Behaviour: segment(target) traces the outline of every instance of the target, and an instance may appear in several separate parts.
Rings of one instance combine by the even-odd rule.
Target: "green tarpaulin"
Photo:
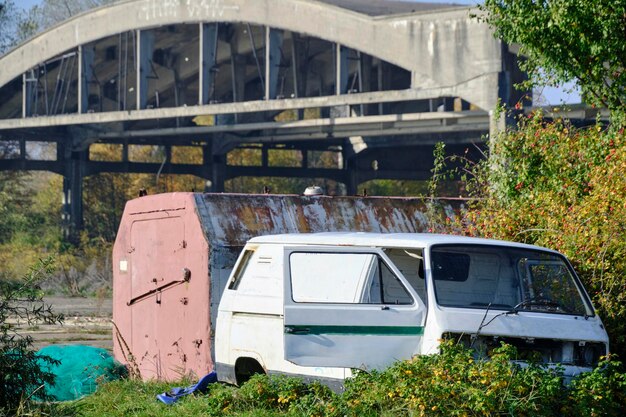
[[[55,385],[45,385],[46,393],[58,401],[65,401],[77,399],[95,392],[99,384],[117,379],[125,374],[126,368],[115,361],[105,349],[81,345],[51,345],[38,350],[38,355],[51,357],[61,363],[57,365],[52,365],[40,360],[41,367],[55,375]]]

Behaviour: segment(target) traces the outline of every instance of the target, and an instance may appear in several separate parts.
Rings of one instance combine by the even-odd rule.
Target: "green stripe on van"
[[[285,326],[285,333],[289,334],[304,335],[319,335],[323,334],[346,335],[371,335],[394,336],[416,336],[423,335],[424,331],[424,326],[352,326],[330,325],[299,325],[295,326]]]

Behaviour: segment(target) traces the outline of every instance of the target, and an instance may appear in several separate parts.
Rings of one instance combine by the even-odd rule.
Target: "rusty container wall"
[[[388,232],[427,232],[429,225],[423,200],[414,198],[351,197],[277,195],[170,193],[137,198],[127,203],[120,226],[113,253],[114,287],[113,318],[117,328],[114,332],[114,355],[122,363],[128,363],[129,353],[144,379],[177,379],[184,374],[203,375],[213,370],[213,339],[217,307],[224,287],[241,249],[249,238],[268,234],[337,231]],[[188,281],[184,274],[185,269],[190,273]],[[454,211],[450,205],[445,210]]]
[[[212,244],[220,246],[243,246],[250,238],[266,234],[346,231],[411,233],[426,232],[429,224],[423,199],[391,197],[363,197],[272,195],[222,194],[196,194],[195,197],[204,229]],[[443,206],[447,210],[452,210],[450,206]]]

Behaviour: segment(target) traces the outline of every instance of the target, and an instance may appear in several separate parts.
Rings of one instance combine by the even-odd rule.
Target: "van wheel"
[[[245,358],[238,358],[235,364],[235,371],[236,383],[240,386],[251,378],[252,375],[259,374],[264,374],[266,373],[264,369],[255,359],[249,358],[243,357]]]

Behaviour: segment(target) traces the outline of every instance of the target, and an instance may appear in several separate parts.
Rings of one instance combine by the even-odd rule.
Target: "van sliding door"
[[[381,369],[400,359],[407,359],[417,352],[421,342],[425,317],[425,307],[397,269],[381,250],[372,248],[362,249],[346,248],[339,251],[325,247],[313,248],[309,247],[287,248],[285,254],[285,286],[284,329],[285,359],[300,366],[320,366],[368,369]]]

